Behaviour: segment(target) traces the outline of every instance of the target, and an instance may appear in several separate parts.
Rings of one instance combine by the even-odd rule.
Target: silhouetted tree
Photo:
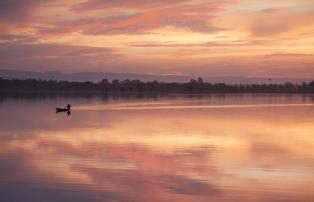
[[[314,91],[314,79],[313,81],[309,83],[309,87],[311,91]]]
[[[100,83],[101,88],[102,90],[107,91],[109,90],[109,83],[108,79],[102,79]]]
[[[97,83],[89,81],[83,82],[66,81],[48,80],[49,81],[30,79],[5,79],[0,77],[0,90],[3,91],[76,91],[88,91],[117,92],[125,93],[130,92],[134,93],[141,92],[177,92],[200,93],[314,93],[314,82],[298,84],[289,83],[281,84],[237,84],[233,85],[222,83],[218,83],[212,84],[204,81],[201,77],[196,80],[192,79],[186,83],[168,83],[155,81],[143,82],[139,80],[127,80],[120,81],[116,79],[111,82],[106,79],[104,79]]]
[[[197,82],[199,85],[203,85],[204,83],[203,78],[201,77],[199,77]]]

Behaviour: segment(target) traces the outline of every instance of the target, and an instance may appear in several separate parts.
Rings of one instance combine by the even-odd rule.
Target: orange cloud
[[[253,35],[258,37],[261,36],[265,37],[274,35],[279,34],[285,34],[288,32],[292,32],[301,28],[306,28],[308,29],[303,31],[313,31],[314,21],[314,9],[308,9],[286,8],[279,9],[267,9],[256,12],[249,18],[251,22],[250,25],[250,29]]]

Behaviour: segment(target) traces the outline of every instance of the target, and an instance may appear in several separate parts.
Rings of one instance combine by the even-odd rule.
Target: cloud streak
[[[73,67],[74,68],[80,67],[83,68],[92,65],[94,67],[100,64],[103,65],[110,64],[111,61],[122,57],[122,55],[117,53],[111,48],[103,48],[80,46],[67,45],[53,44],[14,44],[11,43],[7,44],[2,44],[0,47],[0,66],[5,67],[22,68],[26,66],[29,66],[35,69],[46,69],[47,71],[51,68],[55,68],[62,67],[60,68],[74,71]]]
[[[138,35],[149,33],[154,30],[170,26],[186,30],[186,31],[191,32],[212,33],[224,30],[224,29],[212,25],[211,21],[215,17],[214,13],[221,9],[220,4],[214,3],[205,3],[207,4],[191,5],[178,5],[171,7],[166,3],[167,7],[147,10],[141,10],[132,14],[123,14],[117,15],[114,13],[110,16],[102,18],[81,19],[73,21],[65,21],[56,23],[50,28],[42,29],[40,33],[63,33],[80,32],[84,34],[95,35],[135,34],[140,34]],[[121,3],[122,7],[130,4],[134,6],[138,4],[139,7],[152,4],[162,4],[162,2],[153,2],[140,4],[141,1],[129,2],[127,0],[125,4]],[[120,5],[118,2],[110,3],[101,1],[102,3],[97,1],[96,5],[101,4],[102,6],[96,8],[99,9],[103,7],[107,9]],[[84,9],[89,9],[89,5],[88,7]],[[85,5],[84,3],[81,7]]]

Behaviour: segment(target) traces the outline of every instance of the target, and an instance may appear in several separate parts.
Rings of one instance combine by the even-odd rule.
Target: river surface
[[[242,94],[238,95],[202,95],[114,96],[20,96],[0,97],[0,202],[46,202],[143,201],[153,202],[172,201],[199,202],[203,201],[250,202],[314,202],[314,95]],[[71,114],[63,113],[55,113],[55,107],[65,106],[69,102],[72,106]]]

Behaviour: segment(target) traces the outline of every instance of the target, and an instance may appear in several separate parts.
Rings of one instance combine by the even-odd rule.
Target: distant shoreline
[[[282,84],[270,83],[272,82],[261,84],[236,84],[214,83],[205,82],[201,77],[196,80],[192,78],[190,82],[183,83],[150,81],[146,82],[138,80],[127,80],[120,81],[116,79],[111,81],[104,79],[98,82],[85,81],[87,82],[69,81],[46,80],[26,79],[4,79],[0,77],[0,92],[3,93],[69,93],[73,94],[80,93],[123,94],[148,94],[152,93],[165,94],[173,93],[186,94],[211,94],[215,93],[219,94],[224,93],[282,93],[291,94],[310,93],[314,93],[314,80],[308,83],[298,84],[288,83]]]

